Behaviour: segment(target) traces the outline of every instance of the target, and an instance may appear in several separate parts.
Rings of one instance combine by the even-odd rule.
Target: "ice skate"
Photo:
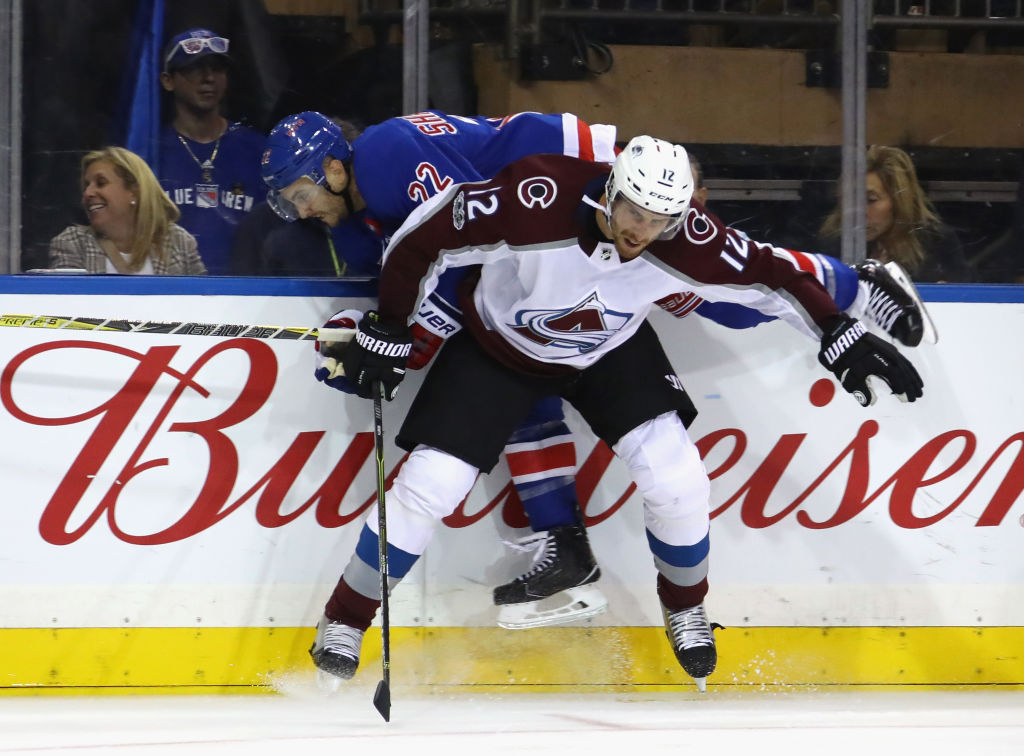
[[[866,312],[869,319],[888,334],[908,347],[915,347],[924,340],[934,344],[938,338],[936,329],[914,285],[901,266],[894,262],[883,264],[876,260],[869,259],[856,267],[861,288],[866,290],[867,299]]]
[[[706,678],[714,671],[717,664],[717,654],[713,629],[721,626],[709,624],[703,604],[675,612],[670,612],[663,606],[663,611],[666,633],[677,659],[685,672],[693,678],[700,692],[706,692]]]
[[[586,585],[569,588],[544,599],[504,605],[499,609],[498,625],[506,629],[518,630],[565,623],[594,616],[607,610],[608,601],[595,582]]]
[[[494,589],[494,603],[500,607],[498,625],[508,629],[524,629],[568,622],[593,616],[607,610],[607,600],[595,583],[600,577],[600,572],[590,548],[585,529],[577,525],[554,527],[547,531],[536,533],[520,542],[526,548],[538,548],[534,563],[530,570],[509,583]]]
[[[361,646],[364,631],[349,626],[338,622],[333,622],[324,615],[318,624],[316,637],[310,649],[310,655],[318,670],[318,685],[327,692],[333,692],[339,688],[341,680],[353,678],[358,666]]]

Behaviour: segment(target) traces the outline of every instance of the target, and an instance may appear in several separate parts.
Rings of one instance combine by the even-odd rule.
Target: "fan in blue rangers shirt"
[[[341,255],[364,266],[371,257],[376,262],[390,233],[427,199],[459,182],[484,179],[519,157],[539,153],[564,154],[606,164],[615,159],[615,127],[607,125],[589,126],[571,114],[524,113],[498,119],[454,116],[432,111],[389,120],[371,127],[349,145],[334,122],[319,113],[305,112],[284,118],[270,133],[262,161],[264,177],[270,189],[268,200],[285,219],[316,218],[335,229],[351,226],[364,243],[338,249]],[[573,485],[576,466],[574,449],[558,398],[545,398],[510,439],[505,456],[532,528],[543,533],[534,570],[495,590],[495,601],[501,608],[498,620],[503,627],[519,628],[570,621],[604,609],[606,602],[593,583],[600,576],[582,525]],[[441,277],[436,290],[422,303],[414,329],[417,348],[409,362],[411,368],[423,367],[443,339],[460,330],[462,317],[454,289],[463,271],[455,270]],[[795,269],[813,271],[842,309],[859,314],[868,300],[869,283],[859,280],[856,271],[822,255],[785,251],[786,258]],[[714,311],[712,318],[733,327],[749,327],[766,319],[759,311],[727,305]],[[689,290],[663,297],[657,304],[680,318],[696,309],[704,300]],[[316,375],[329,386],[352,391],[336,360],[319,353]],[[890,314],[890,321],[904,327],[916,317],[915,305],[907,297]],[[346,326],[352,334],[358,313],[339,313],[327,327]],[[538,606],[538,600],[563,591],[562,604]]]
[[[863,406],[876,400],[870,378],[880,378],[901,400],[915,401],[924,387],[916,369],[894,347],[839,310],[819,280],[796,267],[772,245],[756,241],[727,227],[692,198],[693,182],[684,148],[644,135],[630,141],[611,167],[555,154],[520,159],[489,180],[451,186],[418,208],[391,238],[381,271],[378,311],[366,313],[342,359],[345,373],[364,397],[379,385],[392,394],[404,375],[404,358],[387,356],[408,339],[417,311],[447,269],[471,266],[475,272],[459,290],[465,328],[446,341],[424,381],[395,440],[410,453],[387,496],[388,557],[406,570],[424,551],[437,525],[469,492],[479,472],[493,468],[507,436],[542,396],[564,397],[625,464],[642,497],[647,537],[657,570],[656,586],[669,642],[682,668],[701,688],[718,663],[714,635],[704,607],[710,555],[710,481],[686,428],[697,413],[646,318],[656,300],[683,290],[713,301],[738,303],[783,320],[820,344],[818,359]],[[366,543],[361,539],[345,570],[331,620],[318,626],[314,659],[320,669],[339,678],[351,677],[357,669],[362,638],[381,602],[379,576],[366,559]],[[371,510],[365,528],[375,529],[378,513]]]
[[[259,164],[264,138],[260,133],[237,122],[229,122],[221,113],[221,105],[227,91],[230,60],[228,56],[229,40],[206,29],[193,29],[173,37],[164,49],[161,85],[174,96],[174,113],[170,123],[161,129],[158,162],[160,184],[182,212],[180,224],[196,237],[199,253],[210,274],[229,274],[232,245],[238,223],[264,193]]]

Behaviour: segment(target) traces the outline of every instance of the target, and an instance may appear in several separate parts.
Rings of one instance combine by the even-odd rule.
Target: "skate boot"
[[[527,548],[538,548],[534,563],[530,570],[509,583],[494,589],[494,603],[500,607],[498,625],[507,629],[524,629],[568,622],[596,615],[606,610],[608,601],[594,583],[600,578],[600,572],[590,547],[585,529],[580,525],[557,526],[549,530],[536,533],[520,542]]]
[[[330,691],[337,690],[342,679],[349,679],[353,677],[358,666],[361,646],[364,631],[338,622],[333,622],[324,615],[318,624],[316,637],[309,651],[313,661],[318,669],[318,682],[323,689]]]
[[[861,288],[867,291],[866,315],[884,331],[908,347],[915,347],[925,338],[931,343],[937,343],[937,332],[913,284],[901,266],[894,262],[883,264],[876,260],[869,259],[856,267]]]
[[[672,613],[663,606],[663,611],[666,633],[677,659],[685,672],[693,678],[698,688],[703,693],[706,689],[706,679],[715,669],[717,662],[717,654],[713,629],[722,626],[709,623],[703,604]]]

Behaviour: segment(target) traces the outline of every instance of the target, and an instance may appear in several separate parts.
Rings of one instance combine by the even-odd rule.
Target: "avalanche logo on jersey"
[[[600,346],[629,322],[632,314],[609,310],[594,292],[579,304],[560,310],[522,310],[516,314],[514,323],[509,324],[510,328],[521,336],[540,345],[575,351],[584,354]]]
[[[547,176],[537,176],[520,181],[517,191],[518,199],[524,206],[531,209],[537,206],[546,210],[554,201],[557,196],[557,188],[555,182]]]

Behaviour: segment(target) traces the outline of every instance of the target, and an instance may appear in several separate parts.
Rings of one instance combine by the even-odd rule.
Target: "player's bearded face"
[[[347,216],[347,210],[343,199],[330,193],[310,179],[304,177],[299,179],[281,192],[281,198],[294,207],[294,213],[301,218],[315,218],[334,228]]]
[[[630,260],[636,257],[665,230],[672,219],[666,215],[650,212],[638,206],[621,195],[614,201],[611,212],[611,238],[621,259]]]

